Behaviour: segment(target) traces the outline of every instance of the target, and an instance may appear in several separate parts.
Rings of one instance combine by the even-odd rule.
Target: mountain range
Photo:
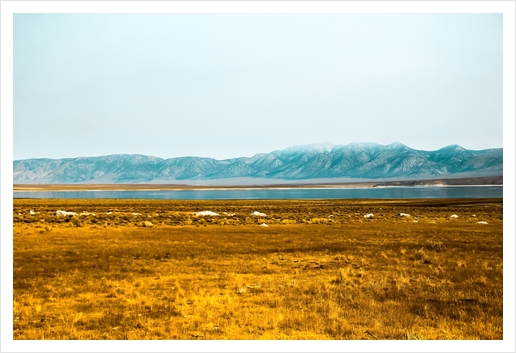
[[[33,159],[17,160],[13,162],[14,171],[13,178],[14,184],[70,184],[77,183],[100,184],[123,183],[182,183],[221,180],[244,180],[251,185],[255,181],[279,180],[290,181],[313,180],[317,179],[404,180],[412,178],[498,176],[503,175],[503,149],[469,150],[457,145],[452,145],[433,151],[416,150],[399,143],[384,145],[373,143],[355,143],[344,145],[334,145],[323,143],[292,147],[267,153],[262,153],[249,157],[244,157],[221,160],[199,157],[183,157],[166,159],[136,154],[122,154],[93,157],[86,157],[55,159]]]

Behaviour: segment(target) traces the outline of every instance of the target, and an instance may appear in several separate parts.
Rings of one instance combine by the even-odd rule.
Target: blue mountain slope
[[[261,153],[249,158],[243,157],[224,160],[195,157],[185,157],[166,159],[141,155],[116,155],[59,159],[31,159],[14,161],[14,171],[13,180],[15,184],[32,183],[50,184],[61,183],[143,183],[196,180],[209,180],[235,178],[270,178],[288,180],[302,180],[327,178],[396,179],[450,176],[457,174],[475,176],[503,175],[503,149],[468,150],[456,145],[448,146],[435,151],[426,151],[412,149],[400,143],[394,143],[386,146],[372,143],[354,143],[346,145],[317,144],[293,147],[268,153]]]

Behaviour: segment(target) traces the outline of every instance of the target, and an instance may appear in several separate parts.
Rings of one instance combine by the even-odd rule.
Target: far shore
[[[107,190],[129,191],[142,190],[207,190],[220,189],[218,190],[238,189],[242,190],[249,189],[281,189],[304,188],[361,188],[384,187],[411,186],[503,186],[503,176],[490,176],[488,177],[458,178],[444,179],[412,180],[384,181],[380,180],[376,181],[358,182],[322,183],[301,183],[281,184],[259,185],[208,185],[164,184],[13,184],[13,191],[84,191]]]
[[[93,191],[102,190],[133,191],[138,190],[142,191],[147,190],[155,190],[159,191],[164,190],[229,190],[233,189],[237,190],[270,189],[314,188],[360,188],[373,187],[378,183],[370,182],[365,183],[349,183],[327,184],[292,184],[270,185],[180,185],[154,184],[50,184],[26,185],[20,184],[12,186],[14,191]]]

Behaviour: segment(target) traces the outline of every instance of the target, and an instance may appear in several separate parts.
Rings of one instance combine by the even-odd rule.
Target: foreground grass
[[[502,200],[359,201],[187,201],[67,200],[14,200],[14,290],[13,335],[15,339],[394,339],[503,339],[503,273]],[[96,214],[72,217],[56,217],[56,209]],[[191,213],[208,209],[220,213],[221,217],[196,217]],[[252,211],[265,212],[266,216],[250,217]],[[152,220],[152,227],[142,227],[147,220]],[[372,219],[363,218],[368,212],[375,214]],[[410,213],[410,217],[397,216],[399,212]]]

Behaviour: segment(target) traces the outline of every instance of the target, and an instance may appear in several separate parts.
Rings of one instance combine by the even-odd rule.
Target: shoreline
[[[475,178],[438,179],[420,180],[382,181],[341,182],[329,183],[300,183],[260,185],[196,185],[174,184],[13,184],[13,192],[42,192],[57,191],[61,192],[70,191],[171,191],[194,190],[282,190],[305,189],[355,189],[378,188],[409,187],[465,187],[469,186],[486,187],[503,187],[503,177],[479,177]]]
[[[452,187],[503,187],[503,184],[484,184],[474,185],[458,184],[456,185],[403,185],[381,186],[337,186],[329,185],[325,186],[281,187],[268,187],[262,186],[254,187],[201,187],[195,186],[183,188],[107,188],[100,189],[96,188],[76,187],[78,188],[47,188],[43,187],[39,188],[25,188],[21,187],[13,188],[13,193],[22,192],[104,192],[111,191],[128,192],[132,191],[136,192],[153,191],[203,191],[223,190],[227,191],[232,190],[283,190],[306,189],[319,190],[330,189],[354,189],[385,188],[408,188],[429,187],[433,187],[437,188],[441,187],[445,188]]]

